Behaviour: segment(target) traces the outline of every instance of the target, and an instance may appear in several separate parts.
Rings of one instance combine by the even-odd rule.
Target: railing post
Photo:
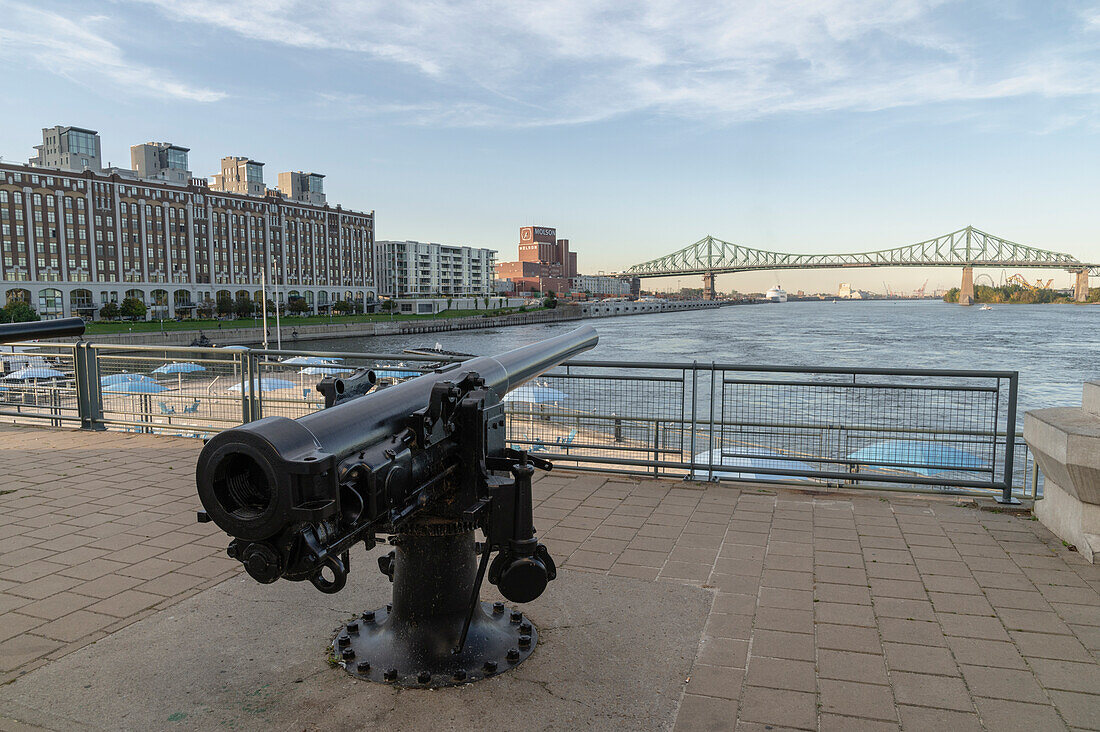
[[[654,476],[659,478],[660,450],[660,422],[654,419],[654,469],[653,467]]]
[[[697,369],[697,361],[693,360],[692,365],[691,409],[690,438],[690,447],[689,470],[688,479],[693,481],[695,477],[696,431],[697,401],[698,374]],[[684,393],[682,400],[686,395]]]
[[[1018,389],[1018,372],[1012,372],[1009,381],[1009,391],[1005,431],[1006,441],[1005,450],[1004,483],[1001,497],[996,499],[998,503],[1013,505],[1020,503],[1019,499],[1014,498],[1012,494],[1012,482],[1014,466],[1014,458]]]
[[[710,368],[711,373],[709,398],[710,402],[708,438],[708,482],[714,481],[714,460],[713,456],[714,448],[714,424],[715,402],[715,380],[716,372],[715,363],[712,361]]]
[[[251,360],[245,352],[241,351],[237,351],[235,357],[240,359],[241,394],[242,424],[251,421],[251,415],[252,397]]]
[[[263,394],[262,371],[260,363],[260,357],[255,354],[248,352],[250,364],[250,376],[251,414],[251,419],[254,421],[262,418],[263,404]]]
[[[102,405],[96,353],[91,344],[80,340],[74,347],[74,372],[76,383],[78,413],[82,429],[91,430],[106,430],[103,422]]]

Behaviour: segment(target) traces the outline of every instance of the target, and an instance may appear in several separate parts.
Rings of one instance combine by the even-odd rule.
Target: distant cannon
[[[373,389],[374,373],[363,371],[347,379],[326,379],[317,387],[326,397],[326,409],[295,420],[272,416],[217,434],[204,448],[197,463],[197,488],[204,510],[199,520],[212,520],[234,538],[227,549],[259,583],[307,580],[324,593],[343,589],[350,564],[349,548],[361,542],[370,550],[388,533],[394,549],[377,560],[393,583],[392,604],[364,613],[337,636],[332,649],[348,671],[364,679],[410,687],[436,687],[478,680],[507,670],[527,659],[537,643],[537,630],[519,611],[506,611],[504,603],[480,603],[479,589],[485,576],[512,602],[530,602],[557,576],[554,561],[534,533],[530,482],[535,468],[550,470],[550,463],[506,447],[503,397],[513,389],[598,343],[596,332],[587,325],[569,333],[495,356],[469,359],[384,389]],[[475,531],[481,529],[486,541],[475,544]]]

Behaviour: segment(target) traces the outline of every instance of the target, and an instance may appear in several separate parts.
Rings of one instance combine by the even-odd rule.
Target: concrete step
[[[1085,382],[1083,389],[1083,407],[1085,411],[1100,417],[1100,380]]]

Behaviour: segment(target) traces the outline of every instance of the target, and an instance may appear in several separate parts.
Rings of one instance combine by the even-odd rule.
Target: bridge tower
[[[1075,271],[1074,301],[1080,303],[1087,302],[1089,294],[1089,268],[1086,267]]]
[[[703,276],[703,299],[708,301],[716,299],[716,293],[714,284],[715,278],[715,272],[705,272]]]
[[[962,281],[958,301],[959,305],[969,306],[973,304],[975,300],[973,266],[968,265],[963,268]]]

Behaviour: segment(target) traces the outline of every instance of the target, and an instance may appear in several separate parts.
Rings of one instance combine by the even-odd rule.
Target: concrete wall
[[[1024,436],[1044,477],[1043,498],[1035,503],[1034,512],[1041,523],[1068,544],[1075,546],[1082,556],[1092,563],[1100,553],[1100,381],[1084,384],[1082,408],[1054,408],[1028,411],[1025,416]]]
[[[703,309],[709,309],[721,307],[721,303],[712,301],[690,300],[677,301],[673,300],[657,300],[653,301],[610,301],[588,302],[579,304],[583,317],[605,317],[618,315],[637,314]]]

